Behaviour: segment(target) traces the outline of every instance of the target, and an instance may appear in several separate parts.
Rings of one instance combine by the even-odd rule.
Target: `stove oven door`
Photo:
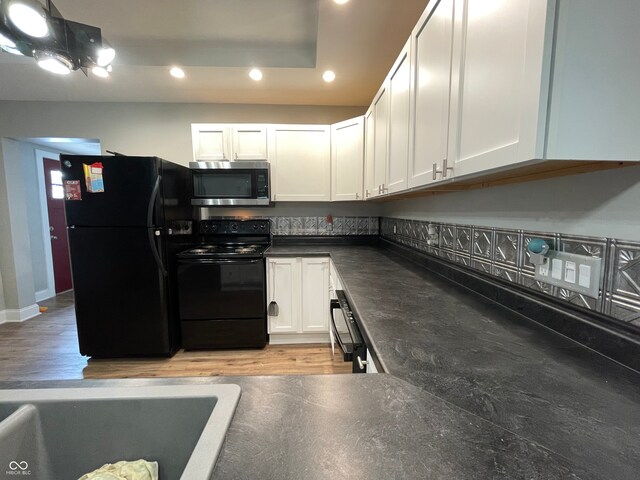
[[[214,348],[261,347],[265,345],[267,340],[266,323],[266,287],[265,266],[263,258],[239,258],[237,259],[180,259],[178,263],[179,306],[184,348]]]

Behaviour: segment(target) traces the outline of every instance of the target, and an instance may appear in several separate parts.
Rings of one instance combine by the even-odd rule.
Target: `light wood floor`
[[[72,293],[66,293],[47,301],[41,302],[41,306],[48,306],[48,311],[37,317],[22,323],[9,323],[0,325],[0,380],[30,380],[100,378],[179,377],[192,376],[307,374],[351,373],[350,363],[343,362],[339,353],[333,356],[329,345],[268,346],[262,350],[194,351],[186,352],[182,350],[170,359],[89,359],[79,354]]]

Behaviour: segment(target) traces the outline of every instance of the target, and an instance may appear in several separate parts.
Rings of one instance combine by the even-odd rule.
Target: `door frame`
[[[42,290],[35,292],[35,296],[36,302],[38,302],[55,296],[55,282],[53,260],[49,227],[46,185],[45,182],[43,160],[46,158],[59,161],[60,154],[38,149],[35,149],[35,153],[38,179],[37,177],[38,186],[43,240],[47,274],[47,289]]]

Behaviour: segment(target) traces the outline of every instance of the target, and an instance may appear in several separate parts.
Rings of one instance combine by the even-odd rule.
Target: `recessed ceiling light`
[[[334,0],[335,3],[341,5],[345,4],[350,0]]]
[[[328,70],[323,73],[322,77],[325,82],[332,82],[335,80],[336,76],[334,72],[330,70]]]
[[[27,35],[32,37],[39,38],[46,37],[49,33],[49,28],[46,19],[46,14],[43,6],[38,1],[27,1],[23,0],[19,2],[15,1],[8,6],[8,15],[13,25]]]
[[[41,68],[55,74],[66,75],[72,71],[73,66],[73,62],[65,56],[56,53],[45,51],[34,51],[34,57]]]
[[[170,69],[170,73],[173,77],[178,78],[183,78],[185,77],[185,73],[181,68],[177,67],[173,67]]]
[[[263,77],[263,75],[261,71],[259,69],[255,68],[249,72],[249,76],[252,80],[256,81],[260,81]]]
[[[92,73],[97,76],[102,78],[106,78],[109,77],[109,72],[108,68],[97,66],[96,66],[92,68]]]

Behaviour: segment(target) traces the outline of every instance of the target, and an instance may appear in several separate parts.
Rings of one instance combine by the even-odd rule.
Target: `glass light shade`
[[[31,2],[13,1],[8,8],[8,16],[13,25],[27,35],[36,38],[41,38],[49,35],[49,29],[44,8],[37,2]]]
[[[106,78],[109,77],[109,72],[107,68],[102,67],[98,66],[96,66],[92,68],[92,73],[97,76],[102,78]]]
[[[73,64],[69,59],[61,55],[52,52],[42,51],[37,51],[33,53],[39,67],[52,73],[63,75],[69,74],[72,70]]]
[[[4,34],[0,33],[0,47],[5,47],[16,48],[16,46],[15,42],[6,36]]]
[[[115,57],[116,53],[114,49],[110,47],[102,47],[98,52],[97,60],[96,62],[99,67],[105,67],[111,63]]]

